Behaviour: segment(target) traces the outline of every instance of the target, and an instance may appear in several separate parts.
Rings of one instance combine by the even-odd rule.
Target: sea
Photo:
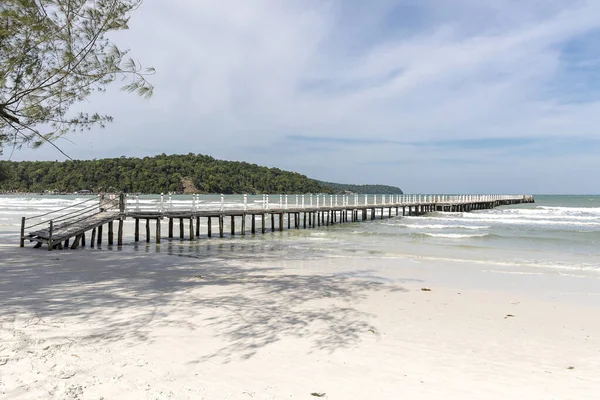
[[[321,260],[330,264],[348,264],[354,260],[388,260],[407,260],[418,263],[441,262],[453,264],[485,266],[486,270],[497,273],[550,274],[566,275],[592,279],[600,279],[600,195],[535,195],[535,204],[523,204],[498,207],[494,209],[458,213],[434,212],[419,216],[396,216],[365,222],[335,224],[326,227],[303,229],[286,229],[282,232],[271,232],[267,221],[268,233],[239,235],[240,221],[236,223],[237,235],[218,238],[214,234],[218,230],[213,226],[213,238],[208,239],[205,218],[201,226],[201,237],[197,240],[166,239],[166,222],[163,221],[163,241],[159,244],[133,241],[133,220],[125,221],[125,242],[123,248],[105,246],[100,249],[81,248],[75,251],[128,251],[150,253],[154,252],[207,259],[212,258],[246,260]],[[0,200],[0,259],[2,249],[12,245],[17,246],[21,220],[23,216],[28,218],[90,200],[91,196],[71,195],[1,195]],[[128,198],[128,207],[155,208],[161,203],[158,194]],[[169,199],[163,198],[163,207],[190,207],[192,195],[174,195]],[[220,195],[200,195],[196,200],[199,207],[219,207],[221,200]],[[240,207],[243,197],[230,195],[225,197],[225,207]],[[248,204],[261,207],[264,196],[249,196]],[[278,204],[280,196],[272,196],[272,201]],[[231,232],[226,225],[225,232]]]

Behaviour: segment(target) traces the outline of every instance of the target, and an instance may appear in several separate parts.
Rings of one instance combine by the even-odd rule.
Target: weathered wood
[[[196,218],[196,237],[199,238],[200,238],[200,218],[198,215]]]
[[[257,215],[253,214],[251,216],[251,233],[254,234],[256,233],[256,216]]]
[[[246,233],[246,214],[244,214],[242,215],[241,224],[241,235],[245,235]]]
[[[86,246],[86,241],[85,232],[82,232],[81,237],[81,246],[84,247]]]
[[[156,227],[155,240],[156,244],[160,244],[161,240],[161,219],[157,219],[156,222]]]
[[[194,240],[194,220],[192,216],[189,220],[189,232],[190,240]]]
[[[64,243],[64,247],[69,248],[70,244],[70,238],[69,238],[65,240]]]
[[[179,225],[180,239],[184,240],[184,220],[183,218],[179,218]]]
[[[135,242],[139,242],[139,218],[135,218],[135,223],[134,240]]]
[[[223,215],[219,215],[219,234],[222,239],[224,236],[224,217]]]
[[[81,237],[81,235],[77,235],[74,240],[73,243],[70,248],[73,249],[77,249],[77,248],[79,245]]]
[[[111,221],[109,222],[108,223],[108,245],[113,245],[114,237],[113,226],[113,222]]]
[[[90,243],[90,247],[93,248],[94,248],[95,244],[96,234],[96,228],[93,228],[92,231]]]
[[[173,237],[173,218],[169,218],[168,225],[168,238],[172,239]]]
[[[119,219],[118,224],[118,233],[117,242],[118,246],[122,246],[123,244],[123,219]],[[84,239],[84,236],[83,237]]]
[[[208,217],[207,218],[207,235],[208,237],[212,237],[212,220],[210,216]]]
[[[53,241],[52,237],[53,233],[53,221],[50,221],[49,224],[48,242],[48,250],[51,251],[53,247]]]
[[[102,243],[102,239],[103,227],[101,224],[99,227],[98,225],[98,231],[97,244],[99,247]]]
[[[274,232],[275,230],[275,214],[273,213],[271,213],[271,231]]]
[[[150,221],[147,217],[146,222],[146,226],[145,224],[146,232],[146,243],[149,243],[150,241],[150,225],[149,221]]]
[[[279,231],[283,231],[284,219],[284,215],[285,214],[281,213],[279,215]]]
[[[26,217],[22,217],[21,221],[20,240],[20,247],[24,247],[25,235],[25,227]]]
[[[231,218],[231,235],[234,236],[235,236],[235,216],[232,215]]]
[[[266,231],[266,228],[265,213],[261,214],[261,229],[263,235]]]

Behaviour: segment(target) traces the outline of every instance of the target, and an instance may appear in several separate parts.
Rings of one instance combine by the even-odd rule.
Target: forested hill
[[[399,188],[394,186],[382,185],[364,185],[342,184],[327,182],[318,181],[319,183],[325,186],[332,188],[336,192],[348,192],[364,194],[403,194],[403,191]]]
[[[247,163],[217,160],[210,156],[190,154],[186,155],[162,155],[153,157],[137,158],[120,158],[55,162],[40,161],[22,162],[0,161],[0,191],[35,192],[51,191],[60,192],[73,192],[78,190],[107,191],[121,191],[129,193],[193,192],[200,193],[335,193],[350,190],[347,185],[333,186],[309,178],[301,174]]]

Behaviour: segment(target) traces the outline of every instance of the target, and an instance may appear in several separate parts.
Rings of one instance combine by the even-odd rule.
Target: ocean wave
[[[470,234],[448,233],[423,233],[421,234],[426,236],[433,237],[442,238],[459,239],[468,238],[481,237],[485,237],[490,235],[486,233],[482,234]]]
[[[491,226],[467,225],[456,225],[434,224],[418,224],[420,225],[414,224],[386,224],[384,225],[403,227],[413,229],[457,229],[478,230],[482,230],[489,229]]]

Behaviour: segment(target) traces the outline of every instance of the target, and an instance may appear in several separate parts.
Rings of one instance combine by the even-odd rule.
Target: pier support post
[[[48,251],[52,251],[53,245],[52,235],[53,233],[53,221],[51,221],[49,222],[49,226],[48,243],[47,241],[48,247]]]
[[[93,228],[92,231],[90,243],[90,247],[93,248],[95,247],[96,232],[96,228]]]
[[[254,235],[256,232],[256,222],[255,218],[256,216],[257,215],[253,214],[251,216],[251,233]]]
[[[149,219],[146,219],[146,243],[149,243],[150,241],[150,226]]]
[[[81,240],[81,235],[77,235],[74,240],[72,245],[71,245],[70,249],[75,249],[79,246],[80,238]]]
[[[190,217],[189,222],[189,232],[190,240],[194,240],[194,218],[192,217]],[[157,223],[159,223],[158,221],[157,219]]]
[[[275,232],[275,214],[273,213],[271,213],[271,231],[274,232]]]
[[[161,241],[161,219],[159,218],[157,218],[156,223],[156,236],[155,241],[158,245]]]
[[[212,219],[209,215],[207,218],[207,235],[208,237],[212,237]]]
[[[168,236],[171,240],[173,237],[173,218],[169,218],[168,227]]]
[[[100,246],[102,242],[102,240],[103,226],[101,225],[99,226],[98,227],[98,232],[97,245]]]
[[[135,222],[134,241],[137,242],[139,241],[139,218],[136,218],[135,221]]]
[[[284,214],[282,213],[280,213],[279,216],[279,231],[283,231]]]
[[[124,219],[120,218],[118,224],[118,236],[117,238],[118,246],[122,246],[123,244],[123,220]],[[82,246],[85,246],[85,234],[83,234],[82,237]]]
[[[224,217],[221,213],[221,215],[219,215],[219,234],[222,239],[224,236]]]
[[[113,245],[114,239],[113,225],[113,221],[109,221],[111,222],[108,222],[108,245]]]
[[[184,238],[184,219],[180,217],[179,220],[179,221],[180,239],[183,240]]]
[[[232,215],[231,218],[231,235],[234,236],[235,236],[235,216]]]
[[[21,221],[20,240],[20,246],[21,248],[24,247],[24,243],[25,237],[24,238],[25,232],[25,225],[26,217],[22,217]]]
[[[84,247],[85,247],[86,243],[85,232],[83,232],[81,236],[81,246]]]
[[[196,237],[199,238],[200,236],[200,217],[198,216],[196,216]]]
[[[266,231],[266,222],[265,220],[266,214],[261,214],[261,231],[263,235]]]
[[[289,211],[287,214],[288,230],[290,229],[291,225],[291,214]]]
[[[246,233],[246,215],[245,212],[242,216],[241,227],[241,234],[243,237]]]

